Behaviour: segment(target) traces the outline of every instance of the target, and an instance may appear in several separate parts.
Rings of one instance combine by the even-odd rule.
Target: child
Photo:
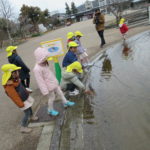
[[[84,93],[88,93],[87,94],[91,92],[85,90],[85,87],[83,83],[79,80],[78,75],[78,74],[82,74],[83,73],[82,66],[80,63],[81,62],[76,61],[74,62],[68,66],[67,66],[65,70],[63,70],[62,75],[62,79],[61,84],[62,90],[67,91],[69,91],[69,95],[72,96],[77,95],[77,94],[75,89],[77,88],[81,90],[79,91],[84,91]]]
[[[88,55],[86,52],[86,48],[85,50],[81,44],[80,39],[83,35],[80,31],[76,31],[75,34],[76,40],[74,41],[78,44],[77,51],[77,55],[78,55],[82,65],[85,67],[89,64]]]
[[[53,115],[51,116],[56,116],[60,113],[53,108],[53,103],[55,99],[55,95],[58,94],[61,98],[63,102],[64,106],[65,107],[72,106],[76,103],[66,100],[63,93],[60,88],[60,87],[56,78],[52,72],[49,68],[48,62],[47,60],[49,56],[49,52],[46,49],[42,48],[37,48],[34,53],[36,60],[36,64],[34,68],[34,72],[36,80],[40,89],[42,94],[45,95],[47,95],[49,99],[48,102],[48,114]]]
[[[19,47],[16,46],[10,46],[6,48],[7,55],[9,63],[14,64],[20,67],[21,67],[20,74],[20,78],[23,85],[26,89],[27,90],[30,92],[31,92],[33,91],[29,88],[30,84],[30,76],[29,74],[30,70],[25,64],[21,58],[17,53],[16,49]]]
[[[124,40],[126,40],[126,37],[128,29],[127,25],[125,23],[125,19],[123,18],[121,18],[119,23],[120,31],[122,35]]]
[[[33,116],[31,105],[32,107],[34,100],[31,96],[30,97],[28,91],[26,91],[26,90],[20,81],[19,76],[19,71],[17,71],[21,69],[21,67],[17,67],[16,65],[12,64],[6,64],[1,67],[2,71],[4,72],[2,78],[2,84],[4,88],[6,93],[12,100],[20,109],[24,111],[25,115],[22,120],[21,127],[20,131],[23,133],[28,133],[32,131],[32,129],[27,127],[28,125],[28,120],[30,119],[36,121],[34,120],[38,120],[38,117],[34,116],[36,117]]]
[[[70,42],[69,41],[68,46],[69,49],[64,58],[62,64],[63,67],[66,67],[74,62],[78,60],[78,59],[76,54],[78,45],[76,42]]]
[[[73,32],[68,32],[67,35],[67,45],[70,41],[71,42],[75,40],[75,36]]]

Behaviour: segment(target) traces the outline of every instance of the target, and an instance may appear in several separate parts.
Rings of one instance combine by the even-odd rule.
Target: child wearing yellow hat
[[[70,41],[71,42],[75,40],[75,36],[73,32],[68,32],[67,35],[67,45]]]
[[[62,64],[63,67],[66,67],[74,62],[78,60],[76,53],[77,51],[78,44],[77,43],[73,41],[74,42],[69,42],[68,47],[69,49],[64,58]]]
[[[81,63],[84,67],[88,66],[89,64],[88,53],[87,55],[86,50],[82,45],[80,40],[82,36],[83,38],[83,34],[79,31],[76,31],[75,34],[76,40],[75,41],[78,45],[77,50],[77,54]]]
[[[30,73],[29,75],[30,70],[26,65],[21,58],[17,53],[16,49],[19,47],[16,46],[9,46],[6,48],[7,56],[9,63],[14,64],[20,67],[21,67],[20,72],[20,78],[23,85],[29,92],[31,92],[33,91],[29,88],[30,84]]]
[[[32,107],[34,100],[29,94],[29,93],[24,87],[20,81],[19,74],[19,70],[22,68],[12,64],[6,64],[2,66],[1,69],[3,71],[2,80],[2,84],[8,97],[23,111],[24,111],[25,114],[22,120],[21,127],[20,131],[24,133],[28,133],[32,131],[32,129],[27,127],[29,119],[36,120],[38,120],[38,117],[34,116],[33,115],[32,110],[31,106]]]
[[[126,41],[126,36],[128,31],[128,27],[125,22],[125,19],[123,18],[121,18],[119,24],[120,31],[122,35],[124,41],[125,39]]]
[[[79,80],[78,75],[83,73],[82,66],[80,62],[76,61],[66,67],[62,72],[62,76],[61,87],[63,91],[69,91],[69,95],[72,96],[78,95],[79,94],[79,90],[78,92],[77,88],[81,91],[85,91],[83,92],[88,93],[90,92],[86,90],[84,84]]]

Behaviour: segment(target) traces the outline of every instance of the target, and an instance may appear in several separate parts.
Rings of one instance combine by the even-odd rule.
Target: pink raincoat
[[[42,63],[49,57],[49,53],[46,49],[42,48],[37,48],[34,53],[36,60],[36,64],[33,70],[35,75],[36,80],[40,89],[42,94],[45,95],[50,94],[48,93],[54,90],[59,87],[58,82],[52,71],[50,69],[48,65],[43,65]]]

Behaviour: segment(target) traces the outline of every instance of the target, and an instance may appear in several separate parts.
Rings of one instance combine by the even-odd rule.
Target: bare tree
[[[108,11],[112,13],[116,18],[116,22],[118,26],[119,21],[123,14],[123,11],[130,6],[130,1],[127,1],[123,2],[115,2],[107,6]]]
[[[3,17],[6,23],[6,27],[8,36],[10,41],[13,42],[13,40],[10,33],[10,20],[13,15],[12,8],[11,4],[6,0],[0,0],[0,12],[2,19]]]

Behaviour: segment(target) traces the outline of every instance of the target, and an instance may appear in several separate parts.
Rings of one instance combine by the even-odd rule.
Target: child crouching
[[[78,74],[83,74],[82,66],[80,62],[76,61],[66,67],[63,71],[62,73],[62,77],[61,86],[64,92],[65,91],[69,91],[69,95],[72,96],[73,96],[80,94],[76,91],[78,91],[79,88],[79,90],[85,92],[83,93],[89,94],[92,92],[88,90],[87,91],[83,83],[79,80],[78,76],[80,75]]]
[[[23,118],[21,123],[21,127],[20,131],[23,133],[28,133],[32,131],[32,129],[30,128],[28,128],[28,123],[29,119],[34,120],[38,120],[38,117],[34,117],[32,112],[32,108],[31,108],[33,104],[34,100],[30,95],[29,97],[29,93],[22,84],[20,79],[19,76],[19,71],[17,71],[21,69],[21,67],[17,67],[16,65],[12,64],[6,64],[1,67],[2,71],[4,72],[2,78],[2,84],[4,88],[6,93],[12,100],[25,114]]]
[[[49,53],[46,49],[42,48],[37,48],[34,53],[36,60],[36,64],[33,71],[38,85],[42,94],[48,96],[48,114],[53,115],[51,116],[56,116],[60,113],[58,111],[53,108],[53,103],[55,99],[56,94],[58,94],[60,96],[63,103],[64,107],[72,106],[76,103],[67,100],[64,95],[58,84],[58,82],[52,71],[49,69],[49,65],[47,60],[49,56]]]

